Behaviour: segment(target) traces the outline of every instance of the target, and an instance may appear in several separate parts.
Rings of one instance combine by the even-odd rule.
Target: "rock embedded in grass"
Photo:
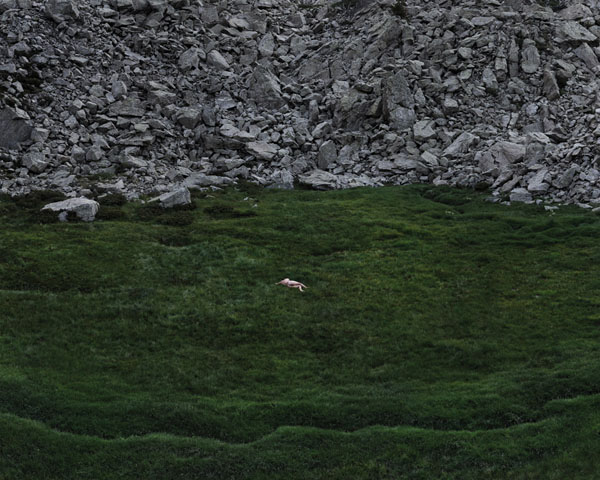
[[[45,211],[49,210],[55,212],[59,212],[59,219],[66,220],[68,213],[73,212],[77,217],[79,219],[86,222],[90,222],[94,220],[99,208],[98,202],[82,197],[74,198],[48,204],[40,210]]]

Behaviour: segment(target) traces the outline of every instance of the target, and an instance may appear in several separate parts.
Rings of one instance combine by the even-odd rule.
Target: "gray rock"
[[[416,114],[413,108],[415,104],[414,96],[406,79],[406,72],[400,71],[395,74],[388,77],[384,80],[382,88],[382,111],[384,120],[392,127],[400,130],[412,127],[416,120]]]
[[[249,142],[245,145],[247,152],[259,159],[269,161],[273,159],[277,154],[279,149],[277,145],[270,143],[262,141],[256,142]]]
[[[21,143],[29,139],[33,131],[33,127],[30,122],[29,117],[24,111],[16,108],[6,108],[0,111],[0,148],[14,149]]]
[[[543,92],[546,97],[550,100],[557,100],[560,96],[560,90],[557,81],[556,77],[552,71],[545,68],[543,76]]]
[[[15,0],[0,0],[0,13],[2,13],[11,9],[13,9],[17,8],[17,1]]]
[[[36,173],[40,173],[44,171],[48,167],[49,163],[46,159],[43,152],[36,151],[32,151],[27,153],[23,156],[22,162],[23,166],[27,168],[31,172]]]
[[[176,115],[176,119],[179,124],[188,129],[192,129],[196,127],[202,118],[202,111],[196,108],[189,107],[185,107],[178,110]]]
[[[258,45],[258,51],[262,57],[271,57],[275,50],[275,42],[273,34],[270,32],[263,36]]]
[[[319,169],[315,169],[305,174],[299,175],[298,179],[300,183],[311,187],[319,190],[332,189],[336,188],[338,184],[338,177],[333,174]]]
[[[207,175],[203,173],[193,173],[184,180],[183,185],[184,186],[190,189],[197,189],[205,187],[216,186],[224,186],[233,184],[234,180],[230,178],[212,175]]]
[[[448,157],[455,157],[460,156],[468,152],[474,143],[475,144],[479,139],[479,137],[468,132],[463,132],[443,151],[442,155]]]
[[[486,91],[493,95],[497,95],[499,86],[497,78],[492,69],[488,67],[485,67],[482,73],[482,80]]]
[[[569,187],[573,181],[574,178],[578,171],[578,167],[571,167],[565,171],[555,183],[557,187],[561,189],[565,189]]]
[[[575,3],[570,5],[559,12],[560,17],[566,20],[578,20],[591,17],[593,16],[593,14],[589,7],[580,3]]]
[[[597,40],[596,35],[592,34],[589,30],[576,21],[569,21],[565,22],[560,22],[558,29],[559,37],[565,41],[576,42],[592,42]]]
[[[583,60],[586,65],[590,70],[594,70],[600,63],[593,49],[586,43],[582,43],[574,52],[581,60]]]
[[[272,108],[279,109],[285,102],[282,97],[282,93],[279,79],[269,70],[265,66],[258,65],[254,70],[250,78],[248,89],[251,99],[258,105],[267,108]]]
[[[178,65],[180,69],[184,72],[197,69],[199,65],[200,60],[206,59],[206,54],[200,49],[196,47],[192,47],[185,51],[181,54],[178,60]]]
[[[433,127],[435,123],[431,120],[422,120],[415,123],[413,127],[413,136],[416,142],[425,142],[436,137],[437,135]]]
[[[511,202],[515,202],[532,203],[532,195],[527,189],[523,188],[514,188],[510,193],[509,198]]]
[[[458,103],[455,99],[449,97],[445,97],[443,101],[443,109],[446,114],[450,114],[458,112],[459,108],[459,104]]]
[[[188,205],[192,203],[190,191],[187,187],[183,186],[177,189],[163,194],[151,200],[152,201],[159,201],[162,208],[172,208],[176,206]]]
[[[55,212],[73,212],[81,221],[90,222],[94,220],[99,208],[98,202],[82,197],[78,198],[74,198],[48,204],[43,207],[41,211],[48,210]]]
[[[538,70],[541,61],[539,53],[537,49],[534,40],[526,39],[523,44],[521,52],[522,59],[521,60],[521,67],[524,72],[529,74],[534,73]]]
[[[221,53],[216,50],[211,50],[207,55],[207,64],[216,68],[220,70],[230,70],[231,68],[227,60],[223,57]]]
[[[530,179],[528,183],[527,190],[532,193],[543,193],[547,191],[550,185],[544,181],[548,175],[548,168],[542,168]]]
[[[324,170],[337,161],[337,151],[334,141],[328,140],[321,145],[319,149],[318,159],[317,164],[319,168]]]
[[[75,2],[71,0],[47,0],[45,10],[45,15],[60,24],[68,18],[74,19],[79,18],[80,14]]]

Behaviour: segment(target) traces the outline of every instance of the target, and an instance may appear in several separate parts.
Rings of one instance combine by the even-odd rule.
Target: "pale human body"
[[[278,284],[276,285],[281,284],[290,288],[297,288],[302,292],[303,292],[303,288],[307,288],[305,285],[300,282],[295,281],[288,279],[290,278],[286,278],[277,283]]]

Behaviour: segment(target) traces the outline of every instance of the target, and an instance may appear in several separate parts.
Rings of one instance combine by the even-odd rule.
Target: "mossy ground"
[[[196,195],[194,209],[158,211],[148,207],[107,200],[110,215],[93,223],[50,223],[36,215],[42,198],[0,203],[0,478],[75,479],[151,478],[286,479],[598,479],[600,463],[600,216],[568,206],[553,214],[538,206],[495,206],[471,191],[415,186],[328,192],[257,190]],[[309,285],[305,293],[275,285],[284,276]]]

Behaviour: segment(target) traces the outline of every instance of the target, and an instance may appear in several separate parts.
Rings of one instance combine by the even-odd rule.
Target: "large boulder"
[[[338,177],[331,173],[319,169],[315,169],[307,173],[298,177],[300,183],[311,187],[319,190],[332,189],[336,188],[338,185]]]
[[[45,11],[46,16],[58,23],[62,23],[67,19],[79,18],[80,15],[79,10],[75,2],[71,0],[47,0]]]
[[[176,206],[182,206],[191,204],[191,196],[190,192],[187,187],[183,186],[174,190],[163,194],[151,200],[151,201],[159,201],[162,208],[172,208]]]
[[[250,78],[248,89],[249,94],[251,98],[257,105],[268,108],[280,108],[286,103],[282,96],[280,81],[276,75],[264,66],[258,65],[254,70]]]
[[[49,210],[55,212],[59,212],[59,220],[66,221],[68,213],[73,212],[81,221],[90,222],[94,220],[99,208],[98,202],[82,197],[74,198],[48,204],[43,207],[41,211]]]
[[[17,108],[6,108],[0,111],[0,148],[4,148],[11,149],[16,148],[18,144],[29,139],[33,130],[33,127],[30,122],[27,113]]]

